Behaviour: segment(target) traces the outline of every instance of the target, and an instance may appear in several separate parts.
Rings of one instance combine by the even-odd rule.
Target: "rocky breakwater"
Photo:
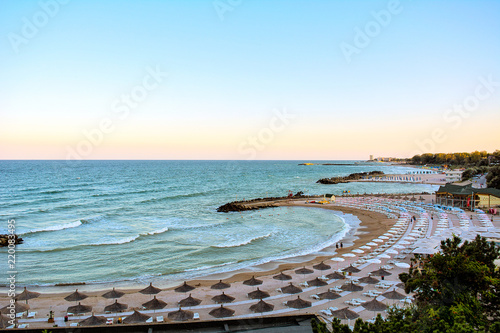
[[[289,196],[285,197],[278,197],[258,198],[250,200],[240,201],[236,201],[225,204],[217,208],[217,212],[238,212],[243,211],[254,210],[280,206],[276,203],[279,201],[284,201],[292,199],[309,198],[309,196],[304,196],[303,192],[299,192],[294,195]]]
[[[8,246],[9,242],[8,244],[9,239],[9,235],[5,234],[1,234],[0,237],[0,247],[4,247]],[[19,237],[17,236],[19,235],[14,235],[15,243],[16,244],[21,244],[23,241],[23,239]]]
[[[372,171],[370,172],[354,173],[347,176],[340,177],[324,178],[317,181],[317,183],[326,184],[334,184],[345,183],[358,180],[361,179],[372,176],[379,176],[385,174],[381,171]]]

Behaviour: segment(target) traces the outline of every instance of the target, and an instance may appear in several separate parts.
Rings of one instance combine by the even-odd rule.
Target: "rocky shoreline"
[[[255,210],[265,208],[277,207],[280,206],[275,203],[277,201],[283,201],[293,199],[310,198],[314,196],[307,196],[302,193],[304,192],[299,192],[292,196],[280,197],[276,197],[258,198],[249,200],[229,202],[217,208],[217,212],[225,212],[223,213],[232,212],[237,212],[242,211]]]
[[[316,183],[325,184],[334,184],[345,183],[358,180],[368,176],[379,176],[384,174],[384,172],[380,171],[372,171],[370,172],[354,173],[347,176],[340,177],[324,178],[317,181]]]
[[[0,247],[4,247],[8,246],[9,235],[5,234],[1,234],[0,237]],[[20,236],[19,238],[18,235],[14,235],[15,242],[16,246],[18,244],[22,244],[23,240]]]

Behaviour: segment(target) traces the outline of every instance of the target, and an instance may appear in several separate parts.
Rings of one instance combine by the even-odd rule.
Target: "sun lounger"
[[[307,282],[303,282],[299,284],[300,286],[304,287],[308,287],[308,283]]]
[[[326,309],[325,310],[321,310],[319,311],[320,313],[325,315],[328,316],[332,316],[331,312],[329,311],[331,310]]]
[[[153,317],[151,317],[145,321],[148,323],[152,323],[153,321]]]
[[[156,319],[157,322],[159,323],[164,321],[164,317],[162,316],[157,316]]]
[[[194,313],[193,320],[199,320],[200,318],[199,313]]]
[[[72,327],[74,327],[78,326],[78,323],[70,323],[71,328]]]
[[[282,289],[281,288],[277,288],[276,291],[280,293],[282,293]]]
[[[16,318],[22,318],[24,314],[24,312],[19,312],[21,313],[16,313]]]
[[[27,318],[35,318],[35,317],[37,313],[36,311],[32,312],[29,312]]]
[[[30,327],[29,326],[29,324],[21,324],[17,327],[21,329],[22,329]]]
[[[309,296],[314,299],[318,300],[321,298],[317,295],[313,294],[314,295]]]
[[[106,325],[112,325],[113,323],[113,318],[107,318]]]

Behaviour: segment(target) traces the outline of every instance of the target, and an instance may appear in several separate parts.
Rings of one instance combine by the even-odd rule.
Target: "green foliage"
[[[500,166],[493,166],[495,167],[491,167],[486,178],[487,182],[487,186],[493,188],[500,189]]]
[[[329,333],[328,328],[327,330],[326,324],[314,318],[311,321],[311,325],[313,333]]]
[[[408,273],[399,274],[400,279],[405,283],[405,292],[415,292],[415,302],[414,306],[402,309],[390,308],[384,321],[379,315],[374,323],[364,322],[358,318],[352,331],[338,319],[332,322],[333,332],[340,333],[354,332],[358,333],[373,332],[392,332],[396,333],[407,332],[441,333],[472,332],[500,332],[500,272],[492,262],[500,256],[500,249],[493,243],[478,235],[473,241],[463,241],[457,236],[441,242],[441,253],[436,254],[425,258],[416,256]],[[422,266],[418,268],[417,261],[422,261]]]
[[[486,166],[490,163],[488,161],[489,157],[493,162],[500,162],[500,151],[497,150],[493,153],[489,153],[485,151],[475,151],[471,153],[462,152],[458,153],[439,153],[433,154],[429,153],[425,153],[421,155],[416,155],[407,161],[412,164],[419,165],[424,165],[428,164],[435,165],[461,166]]]

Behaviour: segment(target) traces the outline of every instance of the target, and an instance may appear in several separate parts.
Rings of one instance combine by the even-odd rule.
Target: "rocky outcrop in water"
[[[292,196],[282,197],[273,197],[250,199],[252,200],[236,201],[227,203],[217,208],[217,212],[237,212],[244,211],[261,209],[263,208],[278,207],[278,205],[274,203],[277,201],[283,201],[289,199],[309,198],[309,196],[305,196],[303,192],[298,192]]]
[[[326,178],[318,180],[317,183],[326,184],[333,184],[346,183],[351,181],[355,181],[369,176],[377,176],[385,174],[381,171],[372,171],[370,172],[354,173],[347,176],[342,177],[338,177]]]
[[[3,235],[0,235],[0,247],[4,247],[8,246],[9,235],[5,234],[1,234]],[[21,244],[23,241],[23,239],[17,235],[13,235],[15,236],[15,244]]]

